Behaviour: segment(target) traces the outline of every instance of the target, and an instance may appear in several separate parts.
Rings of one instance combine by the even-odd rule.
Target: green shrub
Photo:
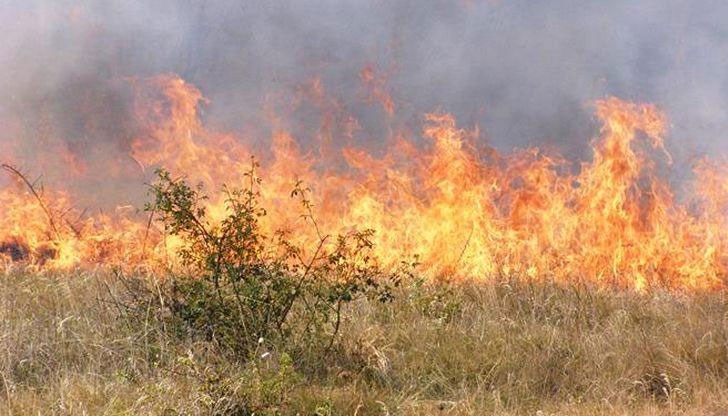
[[[281,231],[268,236],[261,230],[260,220],[267,212],[259,203],[261,179],[257,175],[258,164],[253,160],[249,171],[245,173],[246,187],[225,189],[227,216],[221,223],[213,223],[207,219],[202,186],[192,187],[183,179],[174,179],[166,170],[157,170],[157,181],[151,186],[152,202],[147,205],[147,210],[154,212],[168,234],[181,237],[184,243],[178,254],[189,272],[172,275],[166,303],[174,316],[188,332],[203,336],[224,349],[247,358],[263,339],[267,344],[279,341],[294,342],[298,345],[322,345],[327,351],[334,344],[338,330],[343,306],[362,296],[373,296],[385,302],[391,298],[390,287],[399,283],[398,272],[388,273],[379,268],[372,256],[372,230],[357,231],[334,238],[317,232],[319,236],[312,254],[291,243]],[[300,199],[303,212],[313,227],[317,227],[306,191],[298,182],[290,197]]]

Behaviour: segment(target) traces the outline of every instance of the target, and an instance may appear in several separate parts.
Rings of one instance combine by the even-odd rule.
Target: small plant
[[[224,349],[248,357],[258,346],[258,339],[272,342],[285,340],[322,345],[329,350],[334,343],[340,326],[342,306],[362,296],[374,296],[385,302],[391,298],[390,283],[398,284],[396,273],[386,273],[378,267],[372,256],[372,230],[351,233],[333,238],[320,234],[306,191],[298,182],[290,197],[300,198],[305,217],[316,229],[319,240],[313,253],[306,253],[288,241],[281,231],[268,236],[261,230],[260,219],[268,213],[259,203],[261,179],[257,175],[258,163],[253,159],[249,171],[245,172],[246,186],[241,188],[224,188],[228,216],[219,223],[212,223],[208,218],[204,203],[207,198],[202,192],[202,186],[192,187],[183,179],[173,179],[166,170],[157,170],[157,180],[151,187],[152,201],[145,209],[155,212],[168,234],[180,237],[184,243],[178,254],[189,272],[173,276],[167,302],[174,316],[192,333],[200,334]]]
[[[452,285],[446,282],[440,282],[433,285],[427,285],[425,280],[421,278],[419,279],[414,279],[410,288],[409,297],[410,303],[424,316],[444,323],[449,322],[456,317],[461,310],[461,300],[455,293]]]
[[[289,405],[291,392],[301,380],[301,375],[295,371],[292,359],[284,353],[274,359],[269,357],[264,360],[252,360],[242,367],[221,365],[220,363],[209,362],[190,353],[179,356],[176,361],[175,371],[192,379],[196,387],[195,402],[206,414],[217,415],[280,415],[285,407]]]

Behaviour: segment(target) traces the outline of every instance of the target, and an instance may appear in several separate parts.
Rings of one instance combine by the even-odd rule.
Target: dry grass
[[[688,295],[657,293],[645,295],[543,284],[467,284],[450,287],[410,285],[401,290],[392,304],[361,301],[346,311],[339,348],[327,354],[313,346],[309,351],[286,351],[286,345],[262,346],[257,360],[242,364],[215,352],[208,344],[174,333],[150,302],[148,309],[131,313],[118,304],[125,292],[119,282],[106,273],[81,273],[69,275],[10,273],[0,277],[0,414],[105,414],[245,414],[253,409],[259,414],[379,415],[416,414],[426,415],[517,414],[561,415],[626,414],[663,414],[728,415],[728,304],[723,293]]]

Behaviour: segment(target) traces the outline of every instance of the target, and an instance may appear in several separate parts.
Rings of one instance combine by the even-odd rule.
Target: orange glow
[[[269,214],[262,220],[266,231],[290,230],[296,242],[317,241],[316,231],[302,216],[300,201],[289,196],[297,179],[310,189],[318,229],[332,235],[354,229],[373,229],[376,257],[385,266],[393,267],[417,254],[421,273],[432,279],[493,278],[512,277],[555,280],[566,283],[584,281],[639,290],[657,286],[679,289],[714,289],[724,287],[727,251],[728,164],[704,159],[695,166],[696,184],[679,200],[661,172],[672,162],[663,142],[667,119],[654,105],[630,103],[612,97],[592,103],[602,128],[592,143],[593,157],[574,173],[568,160],[532,147],[505,154],[477,146],[479,131],[459,128],[453,116],[441,112],[424,115],[421,142],[404,130],[392,134],[388,151],[380,154],[354,146],[343,146],[332,156],[333,143],[351,143],[356,119],[341,116],[342,108],[327,98],[322,83],[315,79],[306,89],[324,111],[340,112],[323,116],[318,136],[322,149],[318,155],[305,151],[292,132],[277,125],[270,139],[270,154],[263,158],[261,194]],[[73,208],[71,191],[46,192],[38,199],[13,175],[0,190],[0,262],[51,268],[92,267],[100,265],[121,265],[153,269],[173,262],[174,248],[182,242],[164,237],[154,221],[126,206],[114,212],[85,215]],[[206,129],[197,111],[205,101],[200,90],[174,75],[132,80],[135,95],[134,113],[139,127],[128,154],[146,171],[159,165],[196,183],[204,183],[212,198],[206,202],[213,222],[225,216],[223,201],[216,193],[224,184],[242,185],[252,152],[236,137]],[[394,117],[395,106],[375,68],[367,67],[359,75],[368,97],[380,103],[389,117]],[[86,169],[69,153],[61,156],[76,175],[86,175]],[[344,123],[342,139],[335,136],[334,122]],[[327,164],[332,159],[346,168]]]

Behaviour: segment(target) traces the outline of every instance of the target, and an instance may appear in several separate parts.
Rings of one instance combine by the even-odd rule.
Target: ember
[[[0,257],[5,256],[9,260],[14,262],[27,261],[29,258],[29,249],[28,245],[16,238],[9,238],[8,240],[0,242]]]

